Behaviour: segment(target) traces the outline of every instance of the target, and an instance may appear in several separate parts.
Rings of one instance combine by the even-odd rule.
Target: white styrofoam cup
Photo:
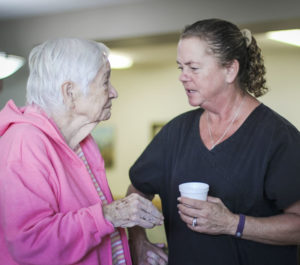
[[[182,197],[186,197],[194,199],[202,200],[206,201],[209,188],[209,185],[205,183],[199,182],[186,182],[188,183],[183,183],[179,185],[179,190],[181,194]]]

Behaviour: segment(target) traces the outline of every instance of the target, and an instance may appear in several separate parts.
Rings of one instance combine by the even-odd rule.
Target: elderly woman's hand
[[[219,198],[208,196],[207,201],[203,201],[181,197],[177,200],[181,203],[178,204],[179,213],[181,218],[187,225],[190,229],[197,232],[215,235],[220,234],[227,234],[234,235],[238,223],[239,217],[228,210],[228,209]],[[194,220],[194,227],[193,225],[193,221],[196,217],[196,225]]]
[[[103,206],[104,217],[114,225],[114,227],[123,227],[123,228],[136,226],[137,225],[146,228],[152,228],[157,225],[163,225],[163,215],[159,211],[152,203],[152,202],[135,193],[134,193],[124,198],[115,201],[107,205]]]

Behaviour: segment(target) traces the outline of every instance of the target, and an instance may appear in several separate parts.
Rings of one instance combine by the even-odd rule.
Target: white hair
[[[49,40],[33,48],[29,56],[29,77],[27,83],[27,90],[26,92],[27,104],[35,104],[39,106],[50,115],[55,111],[63,110],[64,105],[61,87],[64,82],[69,81],[73,82],[79,85],[84,95],[89,91],[89,85],[94,79],[100,68],[107,62],[109,49],[104,44],[93,41],[75,38],[58,38],[60,39]]]

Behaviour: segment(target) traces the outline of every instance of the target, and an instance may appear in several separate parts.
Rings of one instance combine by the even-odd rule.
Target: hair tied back
[[[246,47],[249,47],[252,41],[252,35],[250,30],[246,29],[242,29],[241,32],[246,42]]]

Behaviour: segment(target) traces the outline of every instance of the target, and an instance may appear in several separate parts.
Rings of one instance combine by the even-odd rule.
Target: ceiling
[[[117,6],[126,5],[133,3],[140,3],[148,1],[163,1],[161,0],[0,0],[0,20],[13,19],[36,16],[41,16],[49,14],[53,14],[77,11],[99,7]],[[145,65],[161,63],[175,63],[176,47],[179,35],[179,32],[175,32],[169,34],[149,36],[142,36],[137,38],[125,39],[117,39],[119,40],[105,42],[105,44],[113,50],[130,55],[134,60],[136,65]],[[250,29],[254,32],[259,44],[268,48],[292,48],[291,46],[272,41],[266,39],[264,34],[257,34],[278,27],[272,20],[271,22],[263,24],[263,28],[261,25],[250,25]]]
[[[89,9],[97,7],[105,6],[122,5],[130,3],[149,1],[151,0],[0,0],[0,19],[11,19],[15,18],[37,16],[65,12],[80,10]]]

